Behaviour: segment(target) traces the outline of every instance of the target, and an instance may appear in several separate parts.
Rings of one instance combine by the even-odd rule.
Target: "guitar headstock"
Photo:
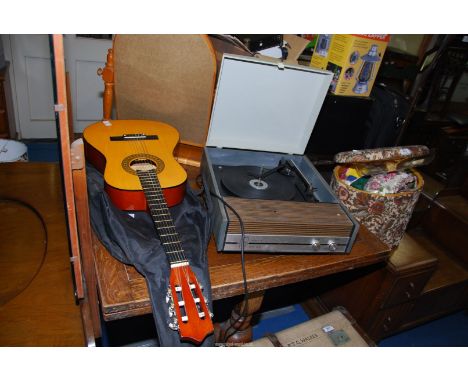
[[[199,344],[214,330],[210,312],[207,306],[206,300],[203,295],[202,290],[196,278],[191,269],[187,264],[180,266],[171,267],[170,284],[167,297],[169,305],[169,314],[173,320],[170,325],[171,329],[178,330],[182,340],[190,341]]]

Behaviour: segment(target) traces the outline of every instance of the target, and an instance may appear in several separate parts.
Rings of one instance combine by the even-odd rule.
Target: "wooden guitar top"
[[[139,161],[150,161],[156,166],[159,180],[162,188],[170,188],[183,184],[187,178],[186,172],[174,158],[173,153],[175,147],[179,140],[179,133],[175,128],[162,122],[141,120],[111,120],[98,122],[89,126],[84,130],[83,135],[85,142],[97,151],[105,159],[104,179],[107,184],[117,189],[133,191],[142,189],[139,180],[132,166]]]

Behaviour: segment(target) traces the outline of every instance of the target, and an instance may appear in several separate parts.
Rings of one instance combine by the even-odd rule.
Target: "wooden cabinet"
[[[368,335],[372,338],[380,339],[387,336],[391,333],[395,332],[400,326],[404,320],[407,313],[411,310],[412,305],[413,304],[409,303],[398,305],[392,308],[382,310],[378,312],[375,318],[373,323],[368,330]]]
[[[397,272],[394,276],[394,283],[390,290],[386,299],[382,305],[383,308],[389,307],[405,303],[419,296],[426,283],[429,279],[435,268],[435,266],[420,272],[415,272],[405,276],[399,276]]]
[[[5,87],[5,79],[8,66],[0,70],[0,138],[10,138],[9,127],[7,108],[6,101],[5,90],[4,85]]]
[[[433,241],[433,237],[419,227],[406,233],[398,248],[394,251],[385,267],[371,267],[360,271],[350,270],[339,278],[320,280],[321,284],[315,286],[318,294],[314,301],[306,303],[310,308],[309,312],[321,314],[338,306],[345,307],[372,339],[378,341],[395,333],[415,326],[448,313],[456,311],[468,306],[468,271],[462,262],[444,247]]]

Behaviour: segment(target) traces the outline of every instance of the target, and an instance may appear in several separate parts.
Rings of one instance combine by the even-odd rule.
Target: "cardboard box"
[[[248,48],[239,41],[236,45],[234,42],[235,40],[225,35],[210,35],[209,37],[215,52],[218,69],[221,67],[222,58],[225,53],[230,54],[241,55],[250,57],[254,57],[275,62],[283,61],[281,59],[270,57],[259,53],[249,52]],[[301,54],[310,42],[309,40],[295,35],[286,34],[282,37],[287,44],[288,56],[284,62],[289,64],[296,65]]]
[[[335,73],[329,90],[334,94],[348,96],[369,96],[389,40],[390,35],[386,34],[364,35],[354,35],[338,34],[334,35],[324,34],[319,36],[311,61],[310,66],[321,69],[325,69]]]
[[[359,347],[376,346],[373,342],[360,328],[355,321],[343,307],[338,307],[336,310],[274,334],[270,334],[253,342],[243,345],[250,347],[352,347]]]

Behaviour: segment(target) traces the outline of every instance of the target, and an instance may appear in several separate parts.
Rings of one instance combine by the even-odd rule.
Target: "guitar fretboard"
[[[164,250],[168,258],[171,265],[187,261],[180,240],[179,236],[175,228],[174,223],[165,199],[157,176],[155,170],[135,170],[138,176],[148,204],[150,212]]]

